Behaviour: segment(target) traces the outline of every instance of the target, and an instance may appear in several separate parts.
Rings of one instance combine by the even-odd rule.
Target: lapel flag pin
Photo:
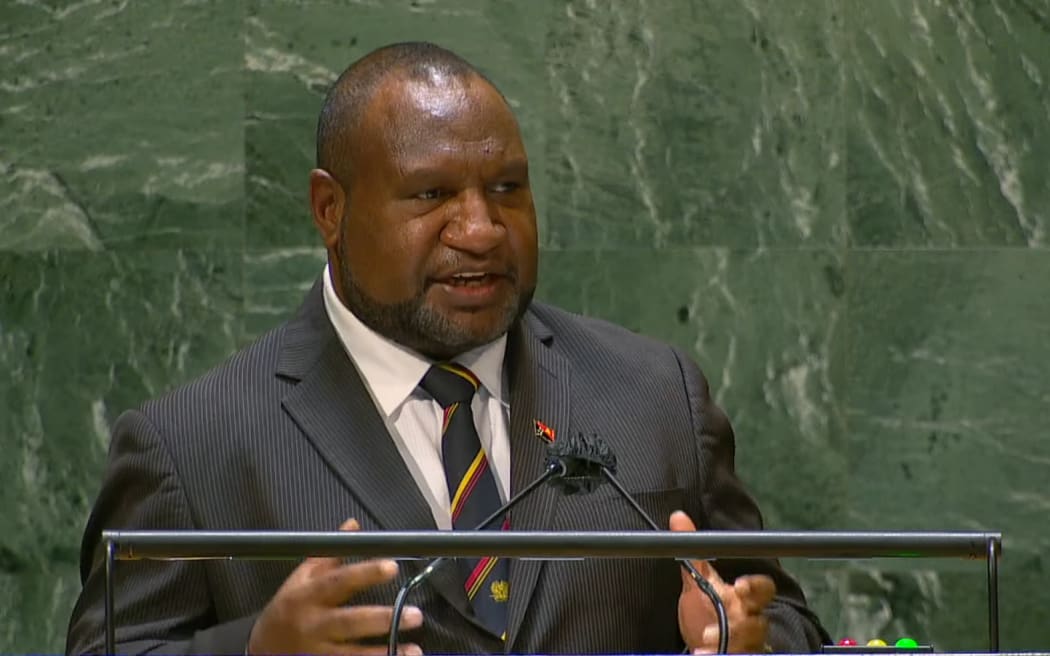
[[[555,439],[555,431],[544,423],[538,420],[534,420],[535,424],[535,435],[539,438],[545,440],[546,442],[553,443]]]

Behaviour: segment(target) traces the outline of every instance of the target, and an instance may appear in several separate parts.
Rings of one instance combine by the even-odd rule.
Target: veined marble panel
[[[0,500],[0,651],[39,653],[61,651],[72,604],[79,592],[79,544],[88,513],[99,486],[112,423],[120,413],[208,370],[238,346],[241,332],[241,267],[239,254],[172,251],[132,254],[73,251],[35,254],[0,253],[0,452]]]
[[[244,179],[242,4],[241,0],[175,1],[148,0],[140,2],[5,2],[0,10],[0,201],[0,250],[85,250],[190,247],[242,247]]]

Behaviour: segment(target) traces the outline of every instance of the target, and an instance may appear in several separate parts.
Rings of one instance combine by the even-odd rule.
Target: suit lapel
[[[277,374],[300,381],[283,399],[283,406],[336,475],[367,510],[376,524],[386,530],[437,530],[428,505],[397,449],[364,383],[329,323],[318,284],[310,293],[299,316],[289,326],[283,342]],[[470,617],[469,603],[456,567],[443,567],[436,572],[428,583],[465,616]],[[422,564],[416,560],[402,563],[405,573],[410,576],[421,570]]]
[[[515,494],[542,473],[547,453],[547,441],[536,435],[536,420],[551,427],[556,432],[570,430],[570,368],[568,362],[549,347],[553,337],[548,328],[529,313],[509,340],[507,361],[509,366],[510,398],[511,494]],[[508,636],[505,649],[510,652],[535,589],[544,561],[516,559],[510,565],[510,595],[508,611]],[[511,528],[516,531],[540,531],[548,529],[559,494],[553,486],[547,485],[538,489],[511,512]]]
[[[358,373],[337,339],[332,338],[313,368],[283,399],[284,407],[343,483],[367,509],[376,523],[386,530],[436,529],[428,506],[406,466]]]

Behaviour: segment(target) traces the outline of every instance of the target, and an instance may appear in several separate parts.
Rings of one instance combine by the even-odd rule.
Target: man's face
[[[535,212],[529,184],[527,160],[517,123],[499,93],[479,78],[453,79],[436,76],[426,81],[408,80],[394,75],[380,86],[357,135],[347,202],[337,251],[339,282],[345,304],[366,324],[386,337],[433,358],[445,359],[490,342],[505,333],[526,309],[536,285],[537,247]]]

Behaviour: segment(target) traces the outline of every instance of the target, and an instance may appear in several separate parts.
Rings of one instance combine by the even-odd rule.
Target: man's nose
[[[442,235],[443,239],[448,246],[455,249],[481,255],[493,250],[505,238],[505,228],[499,215],[499,209],[487,196],[483,190],[469,190],[462,192],[452,208],[454,214],[450,219]]]

